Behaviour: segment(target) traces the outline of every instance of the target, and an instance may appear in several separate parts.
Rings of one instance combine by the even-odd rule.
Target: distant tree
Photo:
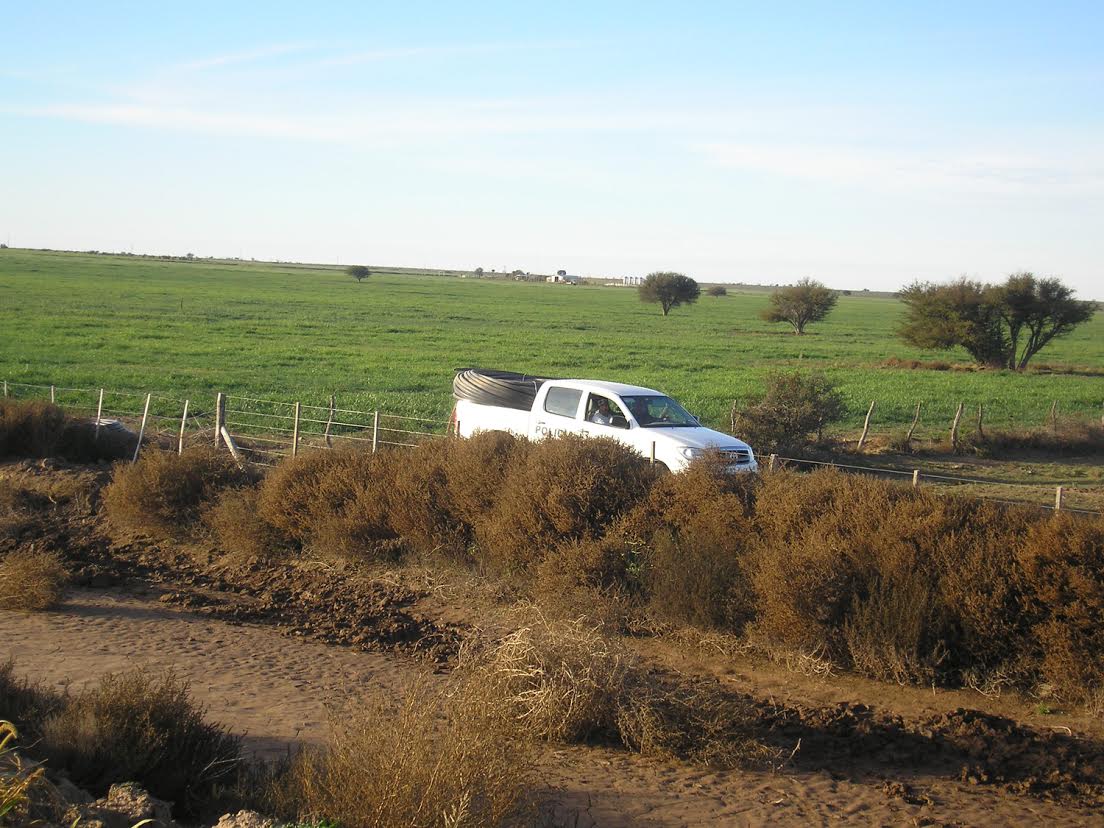
[[[723,286],[716,285],[711,287],[707,291],[708,295],[716,297],[727,296],[727,289]]]
[[[761,318],[769,322],[786,322],[792,325],[796,334],[801,335],[808,324],[822,320],[831,312],[837,301],[837,294],[819,282],[806,278],[794,285],[777,289],[770,296],[770,306],[760,313]]]
[[[474,274],[478,277],[482,277],[484,273],[484,269],[482,267],[478,267],[474,270]]]
[[[665,317],[672,308],[684,304],[690,304],[696,302],[700,295],[700,288],[697,282],[681,273],[671,272],[654,272],[647,275],[638,290],[641,301],[660,304]]]
[[[359,265],[352,265],[346,268],[346,273],[354,278],[359,283],[370,276],[371,272],[368,267]]]
[[[1054,339],[1068,334],[1078,325],[1090,319],[1097,309],[1096,302],[1076,300],[1073,291],[1055,278],[1038,278],[1028,271],[1011,274],[1002,286],[985,284],[963,278],[946,285],[918,282],[907,287],[898,295],[907,308],[897,333],[907,343],[924,349],[946,349],[961,345],[980,365],[1023,371],[1033,356]]]
[[[556,275],[561,276],[559,277],[564,277],[567,275],[567,271],[562,269],[557,271]]]
[[[8,249],[8,245],[3,243],[0,243],[0,249]]]

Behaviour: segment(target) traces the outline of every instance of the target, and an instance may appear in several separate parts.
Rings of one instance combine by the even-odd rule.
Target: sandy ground
[[[409,657],[358,651],[283,632],[271,626],[231,623],[160,603],[156,594],[129,594],[115,590],[80,589],[57,611],[28,615],[0,611],[0,659],[15,658],[17,672],[39,681],[78,687],[108,672],[137,667],[156,670],[171,667],[190,681],[194,696],[208,708],[209,716],[246,735],[246,747],[263,755],[277,755],[298,741],[318,742],[326,736],[327,704],[370,692],[394,692],[415,666]],[[715,772],[685,764],[646,759],[611,748],[579,747],[547,748],[539,769],[536,793],[548,804],[560,824],[575,826],[820,825],[1104,825],[1104,816],[1096,812],[1015,794],[997,786],[969,785],[951,775],[896,767],[891,784],[881,775],[844,768],[809,772],[786,769],[776,772]]]

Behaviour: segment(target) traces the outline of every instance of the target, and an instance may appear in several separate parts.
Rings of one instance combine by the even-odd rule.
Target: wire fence
[[[336,397],[330,397],[330,405],[322,406],[223,394],[178,398],[132,391],[75,388],[2,381],[3,397],[50,400],[74,414],[88,417],[104,425],[119,423],[140,436],[142,443],[179,450],[204,443],[229,448],[245,461],[268,466],[305,450],[358,445],[374,451],[382,447],[413,447],[426,440],[444,437],[448,427],[447,421],[338,407]]]
[[[1082,487],[1077,485],[1041,483],[961,477],[918,468],[909,469],[881,466],[873,466],[785,457],[771,454],[766,458],[760,458],[761,464],[772,470],[782,468],[833,468],[848,472],[884,478],[915,487],[924,486],[941,493],[949,493],[977,497],[1007,505],[1030,506],[1089,515],[1104,515],[1097,505],[1104,497],[1104,491],[1099,491],[1100,487]]]
[[[27,399],[48,399],[74,414],[86,416],[102,424],[119,423],[140,436],[140,444],[181,451],[189,446],[205,444],[228,448],[243,461],[268,467],[303,451],[354,446],[377,452],[381,447],[414,447],[426,441],[443,438],[450,431],[451,421],[340,407],[334,395],[325,406],[217,393],[181,398],[125,390],[76,388],[2,381],[2,396]],[[896,480],[907,485],[933,487],[936,491],[980,497],[1011,505],[1029,505],[1090,515],[1101,515],[1102,487],[1068,482],[1060,484],[959,477],[928,469],[853,464],[770,455],[760,459],[761,466],[799,468],[827,467]]]

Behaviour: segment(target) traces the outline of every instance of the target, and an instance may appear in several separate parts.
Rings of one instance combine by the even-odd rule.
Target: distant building
[[[561,271],[555,275],[546,277],[546,282],[551,283],[571,284],[572,285],[578,284],[579,280],[578,276],[567,274],[565,272]]]
[[[622,278],[621,284],[624,286],[640,286],[646,278],[642,276],[626,276]]]

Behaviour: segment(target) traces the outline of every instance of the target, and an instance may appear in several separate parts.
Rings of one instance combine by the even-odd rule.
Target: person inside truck
[[[604,397],[596,397],[596,406],[589,419],[592,423],[604,425],[611,425],[613,421],[613,414],[610,408],[610,404],[608,399]]]
[[[644,426],[657,420],[650,412],[647,399],[641,397],[637,397],[632,399],[629,403],[630,410],[639,425]]]

